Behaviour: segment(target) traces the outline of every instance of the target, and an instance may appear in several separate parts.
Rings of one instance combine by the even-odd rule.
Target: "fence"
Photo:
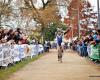
[[[100,44],[96,44],[98,45],[93,45],[83,46],[77,45],[77,52],[80,54],[78,55],[85,56],[89,56],[91,59],[96,60],[100,60]]]
[[[88,54],[90,58],[96,60],[100,60],[100,44],[96,44],[98,45],[91,45],[87,47]]]
[[[8,66],[8,64],[17,62],[22,60],[23,59],[28,57],[28,56],[32,58],[34,56],[39,54],[37,53],[40,53],[44,51],[44,49],[42,45],[29,45],[25,44],[19,45],[15,44],[17,45],[12,45],[5,43],[7,44],[0,44],[0,66]]]

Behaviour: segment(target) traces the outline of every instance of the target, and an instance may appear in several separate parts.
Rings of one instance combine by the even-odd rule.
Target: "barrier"
[[[0,66],[2,66],[3,62],[2,64],[3,60],[3,56],[2,49],[2,45],[0,45]]]
[[[77,46],[77,52],[82,56],[88,56],[93,59],[96,60],[100,60],[100,44],[96,44],[98,45],[93,45],[83,46],[85,47],[78,45]]]
[[[100,44],[96,44],[98,45],[93,46],[95,45],[91,45],[90,48],[91,48],[90,50],[91,54],[90,52],[89,57],[95,60],[100,60]]]
[[[12,63],[10,64],[21,61],[23,59],[28,57],[28,56],[32,58],[33,56],[37,55],[42,52],[44,51],[43,46],[35,45],[29,45],[25,44],[19,45],[18,44],[14,45],[12,43],[12,45],[5,43],[7,44],[0,44],[0,66],[8,66],[8,64]],[[42,50],[41,48],[42,46]]]

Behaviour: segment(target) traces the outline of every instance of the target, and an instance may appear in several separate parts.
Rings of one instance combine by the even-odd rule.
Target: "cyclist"
[[[63,49],[61,45],[62,43],[62,33],[59,31],[57,35],[57,40],[58,52],[58,61],[62,62],[62,57]]]

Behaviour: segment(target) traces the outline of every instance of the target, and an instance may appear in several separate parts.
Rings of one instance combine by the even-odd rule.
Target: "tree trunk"
[[[42,32],[41,36],[42,40],[42,44],[46,43],[45,42],[45,36],[44,25],[42,25],[41,34]]]

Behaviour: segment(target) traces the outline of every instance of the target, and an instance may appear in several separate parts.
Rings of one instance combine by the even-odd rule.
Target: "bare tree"
[[[9,6],[11,2],[11,0],[7,0],[9,1],[7,3],[6,0],[2,0],[1,2],[0,0],[0,25],[1,27],[2,19],[4,16],[8,17],[12,11],[11,7]]]

